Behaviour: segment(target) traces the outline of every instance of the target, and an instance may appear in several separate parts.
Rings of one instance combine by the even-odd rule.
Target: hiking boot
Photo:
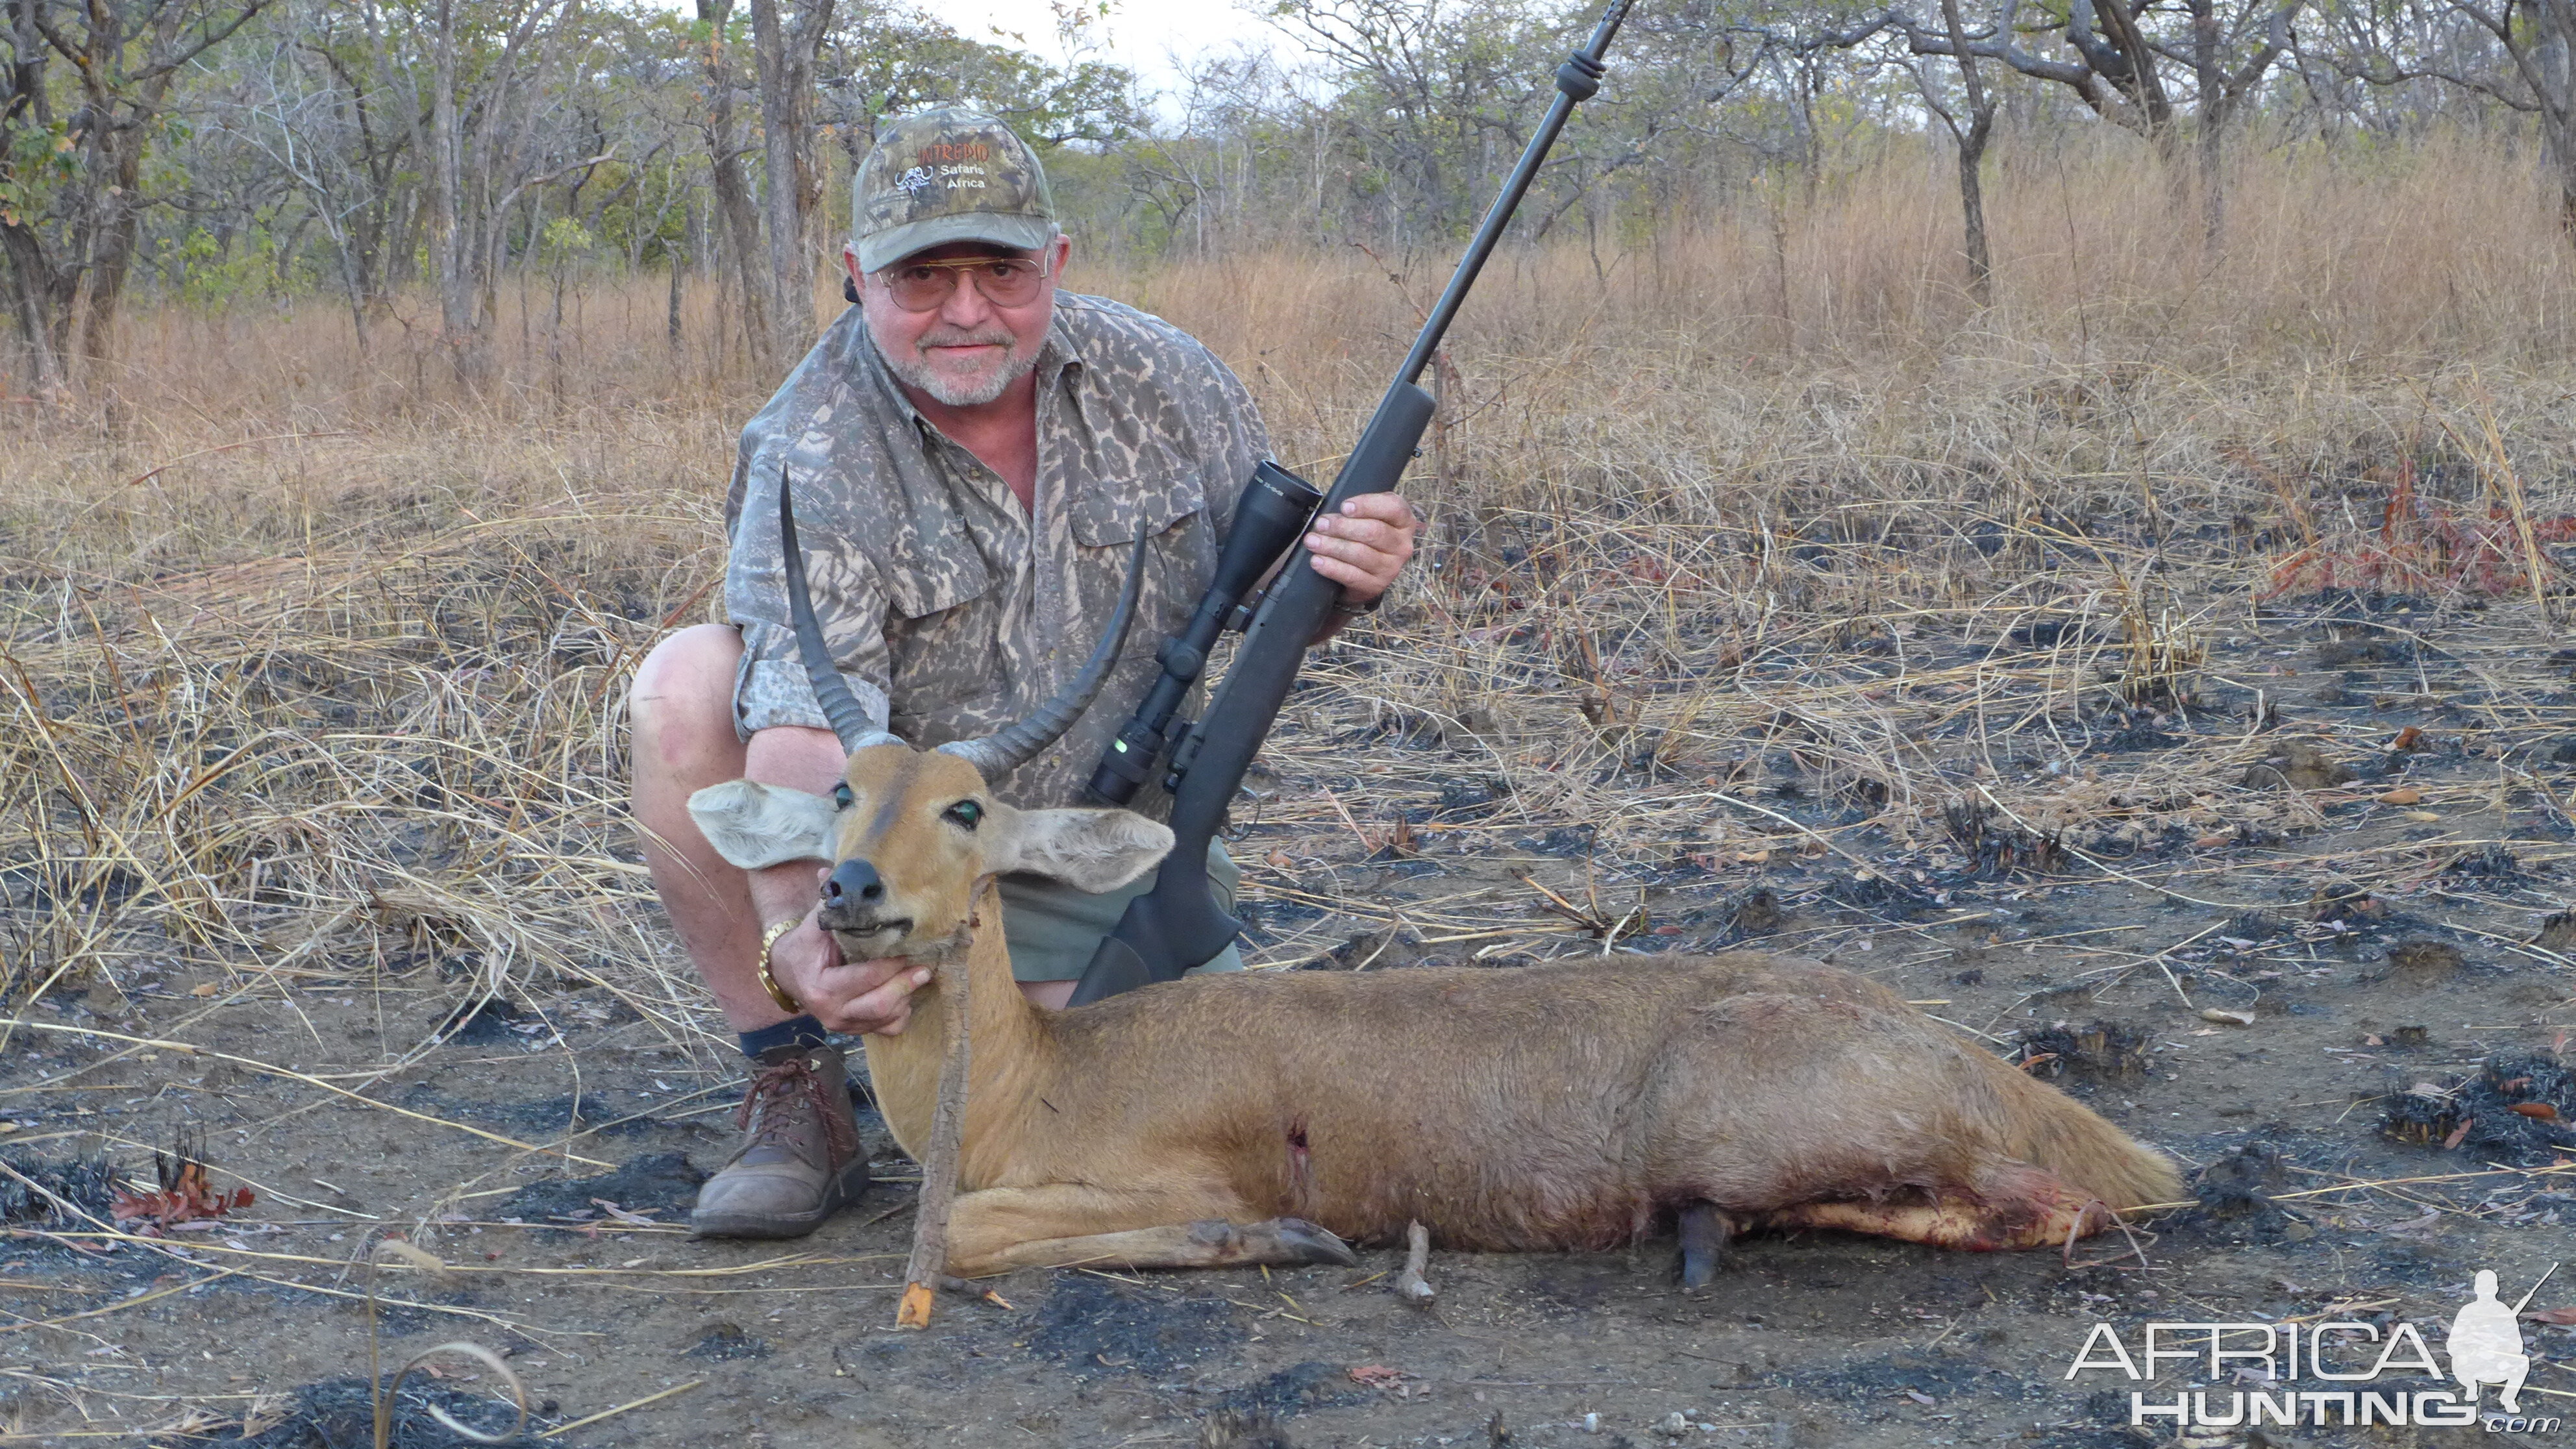
[[[859,1196],[869,1184],[868,1163],[859,1146],[843,1055],[830,1045],[778,1047],[760,1056],[735,1123],[746,1133],[742,1144],[722,1168],[702,1184],[691,1219],[693,1237],[788,1238],[810,1234],[828,1215]]]

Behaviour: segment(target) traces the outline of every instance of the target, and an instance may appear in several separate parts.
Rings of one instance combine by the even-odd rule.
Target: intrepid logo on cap
[[[946,244],[971,241],[1027,252],[1046,245],[1057,235],[1055,211],[1042,166],[1035,154],[997,118],[963,107],[940,107],[889,119],[852,179],[852,249],[862,271],[877,271],[914,252]]]

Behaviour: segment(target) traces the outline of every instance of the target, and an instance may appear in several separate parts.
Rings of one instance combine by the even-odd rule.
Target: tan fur
[[[1058,1014],[1031,1007],[1013,987],[980,838],[1067,812],[1006,816],[963,763],[884,745],[853,756],[847,774],[856,803],[837,822],[838,856],[869,860],[887,886],[879,915],[908,929],[843,934],[847,954],[970,952],[975,1047],[950,1261],[963,1274],[1099,1255],[1173,1264],[1233,1260],[1204,1247],[1157,1258],[1080,1240],[1192,1223],[1303,1218],[1359,1242],[1393,1242],[1418,1219],[1449,1249],[1596,1249],[1630,1241],[1674,1209],[1706,1201],[1738,1225],[1842,1226],[1968,1249],[2031,1246],[2108,1226],[2113,1211],[2177,1196],[2173,1167],[2079,1104],[1963,1040],[1865,977],[1808,961],[1745,951],[1711,956],[1618,956],[1522,968],[1266,973],[1182,979]],[[890,1128],[916,1154],[927,1139],[936,1092],[942,1003],[936,989],[921,992],[902,1035],[866,1039],[871,1076]],[[970,797],[988,808],[981,833],[943,822],[942,812]]]

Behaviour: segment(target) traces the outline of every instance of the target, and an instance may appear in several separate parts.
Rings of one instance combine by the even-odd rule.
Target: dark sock
[[[807,1014],[739,1035],[740,1046],[746,1057],[757,1059],[765,1053],[782,1047],[822,1045],[826,1040],[826,1030],[817,1019]]]

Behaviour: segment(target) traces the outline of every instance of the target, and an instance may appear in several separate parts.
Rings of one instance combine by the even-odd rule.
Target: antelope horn
[[[1133,545],[1120,600],[1101,640],[1077,676],[1029,716],[985,737],[938,745],[938,751],[966,760],[988,781],[1030,759],[1060,738],[1093,702],[1123,646],[1139,599],[1147,533],[1141,525]]]
[[[800,656],[818,703],[847,754],[877,744],[904,743],[896,736],[875,726],[834,665],[813,608],[794,523],[787,466],[782,464],[779,519],[784,573],[791,622]]]

